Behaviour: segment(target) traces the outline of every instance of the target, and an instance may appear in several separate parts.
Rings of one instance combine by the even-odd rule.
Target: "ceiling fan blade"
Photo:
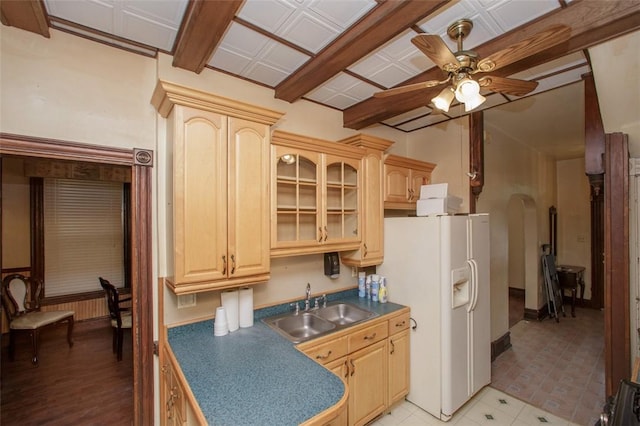
[[[568,40],[571,32],[571,28],[565,25],[558,24],[550,27],[545,30],[538,33],[531,37],[502,50],[498,51],[479,61],[477,65],[478,71],[483,72],[491,71],[505,66],[547,49]]]
[[[480,86],[491,91],[501,93],[517,96],[522,96],[534,90],[538,86],[538,82],[500,77],[492,76],[478,78],[478,82]]]
[[[458,60],[441,38],[437,35],[423,34],[419,34],[411,39],[411,42],[420,50],[439,67],[446,72],[456,71],[460,66]]]
[[[436,86],[449,81],[448,79],[443,81],[434,80],[430,80],[423,82],[411,84],[403,86],[397,87],[374,93],[373,96],[379,98],[392,96],[409,92],[428,88]]]

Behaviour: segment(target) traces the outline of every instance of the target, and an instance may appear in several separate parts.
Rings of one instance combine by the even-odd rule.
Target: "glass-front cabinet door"
[[[360,241],[360,207],[359,188],[360,182],[359,175],[360,161],[345,159],[326,155],[325,160],[325,218],[322,233],[323,243],[336,243]]]
[[[320,197],[321,193],[320,178],[320,154],[279,146],[273,146],[273,168],[275,175],[272,201],[275,206],[272,221],[272,249],[277,248],[304,246],[317,243],[321,237],[318,230],[322,229],[320,209]]]
[[[271,255],[275,257],[293,255],[357,249],[361,241],[361,197],[360,193],[361,179],[361,158],[351,158],[283,145],[272,145],[272,165],[273,177],[272,202]]]

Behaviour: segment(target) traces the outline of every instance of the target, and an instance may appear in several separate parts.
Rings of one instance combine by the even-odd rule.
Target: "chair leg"
[[[113,327],[112,344],[112,351],[114,354],[117,353],[117,328]]]
[[[67,329],[67,336],[68,344],[70,348],[73,347],[74,342],[73,341],[72,337],[74,324],[74,318],[72,315],[67,321],[68,324]]]
[[[40,330],[36,329],[31,332],[31,333],[33,352],[32,364],[33,364],[38,367],[38,349],[39,335],[39,331]]]
[[[123,343],[123,329],[119,327],[118,332],[118,338],[117,357],[118,361],[122,361]]]

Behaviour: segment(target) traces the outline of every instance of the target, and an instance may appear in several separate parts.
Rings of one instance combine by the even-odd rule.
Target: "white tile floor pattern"
[[[488,386],[483,389],[471,400],[456,412],[452,419],[447,422],[441,421],[408,401],[401,402],[393,406],[390,414],[386,414],[372,422],[369,426],[395,426],[399,425],[406,426],[442,425],[473,426],[483,425],[495,426],[578,426],[573,423],[525,403],[518,399]]]

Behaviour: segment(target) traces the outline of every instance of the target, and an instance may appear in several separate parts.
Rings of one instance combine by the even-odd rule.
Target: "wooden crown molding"
[[[264,124],[273,125],[284,115],[284,113],[264,108],[205,92],[190,88],[166,81],[159,80],[152,96],[151,103],[162,117],[166,118],[170,113],[174,105],[180,105],[218,113],[252,121]]]

